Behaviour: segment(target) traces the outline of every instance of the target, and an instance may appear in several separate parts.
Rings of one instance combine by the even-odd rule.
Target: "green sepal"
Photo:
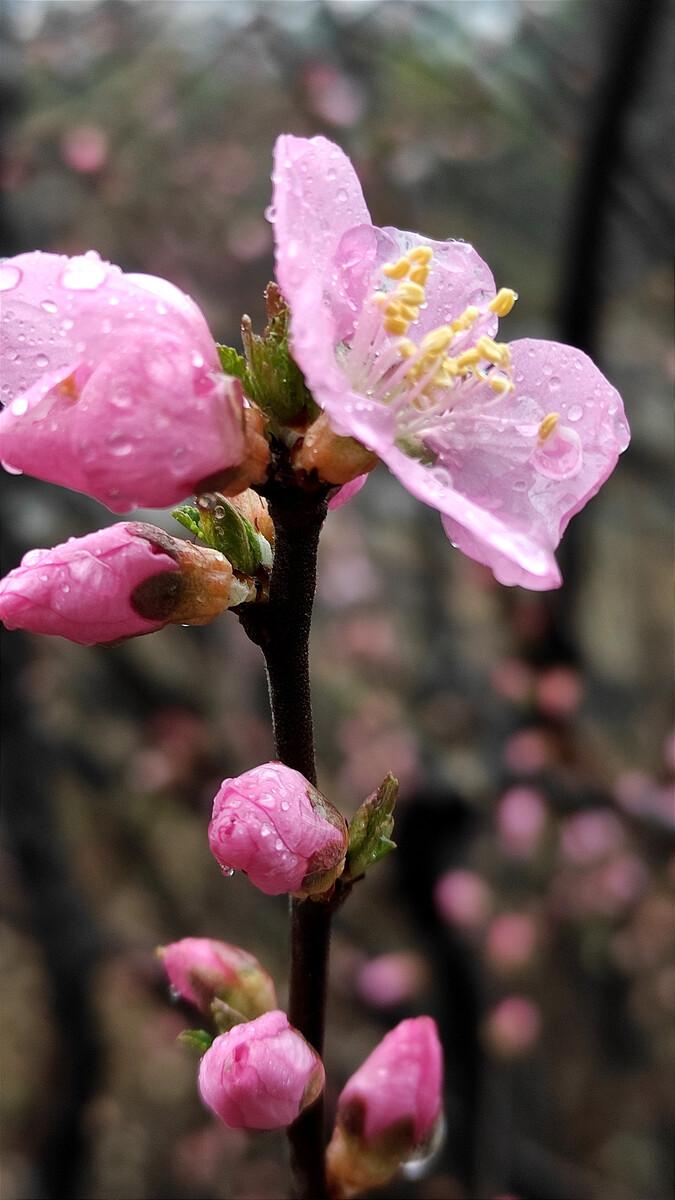
[[[289,345],[289,310],[276,284],[269,284],[265,293],[267,306],[268,324],[261,335],[254,333],[249,318],[242,320],[242,338],[247,369],[245,388],[248,395],[266,415],[282,426],[306,414],[311,420],[318,409],[305,383],[302,373],[290,354]]]
[[[200,1055],[205,1053],[210,1047],[214,1040],[214,1035],[203,1029],[186,1029],[179,1034],[177,1040],[183,1044],[197,1051]]]
[[[216,997],[211,1004],[211,1011],[214,1021],[219,1033],[223,1033],[228,1032],[238,1024],[246,1023],[248,1018],[239,1011],[220,998]]]
[[[225,345],[217,344],[217,349],[222,369],[225,374],[235,377],[241,380],[245,386],[245,391],[248,383],[248,370],[245,357],[232,347]]]
[[[255,575],[261,566],[269,568],[271,564],[271,550],[267,541],[227,498],[216,493],[199,496],[197,506],[183,505],[173,511],[174,518],[209,547],[222,553],[237,571],[251,576]]]
[[[357,811],[349,825],[349,841],[345,877],[353,880],[363,875],[366,870],[384,857],[394,849],[396,845],[391,839],[394,823],[394,809],[398,793],[398,781],[390,772],[376,791],[364,801]]]

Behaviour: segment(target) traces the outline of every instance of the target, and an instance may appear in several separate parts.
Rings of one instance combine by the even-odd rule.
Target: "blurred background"
[[[471,240],[502,283],[521,293],[507,336],[549,336],[589,350],[624,396],[634,440],[609,483],[572,525],[561,553],[565,587],[549,596],[499,588],[488,573],[450,549],[435,513],[418,504],[380,467],[356,501],[329,517],[323,538],[313,655],[320,784],[350,814],[390,768],[402,781],[396,852],[356,891],[336,921],[327,1053],[329,1100],[385,1031],[402,1017],[430,1011],[439,1021],[447,1056],[447,1139],[434,1161],[384,1191],[391,1198],[470,1200],[509,1195],[534,1200],[664,1200],[672,1194],[671,1123],[675,1058],[675,738],[672,733],[668,401],[673,372],[669,227],[674,182],[668,164],[672,11],[656,0],[459,0],[445,1],[6,0],[2,13],[3,255],[37,247],[72,254],[93,248],[125,269],[164,275],[196,297],[219,340],[236,344],[242,311],[263,323],[262,289],[272,273],[272,228],[265,219],[273,143],[279,131],[329,135],[354,158],[375,222]],[[2,916],[4,1200],[270,1200],[288,1195],[284,1136],[231,1133],[204,1113],[195,1092],[196,1059],[175,1038],[190,1021],[171,1003],[153,947],[186,935],[219,937],[252,949],[286,989],[286,903],[259,895],[241,876],[224,880],[207,850],[206,825],[219,781],[273,755],[262,662],[232,616],[204,629],[169,629],[106,651],[14,634],[4,637],[4,816]],[[31,546],[49,546],[112,519],[94,502],[43,483],[3,476],[3,572]],[[169,514],[142,514],[171,528]]]

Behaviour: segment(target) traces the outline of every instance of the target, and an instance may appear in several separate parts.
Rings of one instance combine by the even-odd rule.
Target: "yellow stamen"
[[[462,370],[463,368],[477,364],[483,356],[477,347],[473,347],[463,352],[457,357],[456,362],[459,369]]]
[[[479,314],[479,309],[475,306],[468,306],[460,316],[453,320],[451,324],[453,331],[458,332],[467,330],[476,320]]]
[[[434,356],[445,351],[452,341],[453,333],[452,327],[446,325],[437,328],[426,335],[423,339],[420,347],[423,352]]]
[[[514,390],[514,385],[512,381],[503,376],[496,375],[492,374],[488,379],[489,385],[493,391],[503,394]]]
[[[431,247],[422,245],[414,248],[409,252],[407,256],[411,262],[423,264],[427,264],[431,261],[433,254]]]
[[[419,265],[412,268],[408,277],[411,282],[424,286],[428,280],[429,272],[429,267],[425,265]]]
[[[403,338],[398,345],[399,352],[403,358],[409,358],[417,353],[417,346],[411,339]]]
[[[401,315],[411,322],[418,320],[420,310],[417,306],[404,303],[399,303],[399,314]]]
[[[488,306],[489,310],[501,318],[509,314],[513,308],[518,298],[518,294],[513,289],[507,288],[501,288]]]
[[[385,331],[391,334],[398,335],[403,335],[407,333],[409,326],[409,322],[401,316],[395,316],[386,316],[383,323]]]
[[[425,290],[421,285],[410,282],[405,282],[400,284],[396,290],[396,296],[405,303],[422,304],[425,299]]]
[[[538,437],[541,442],[546,441],[556,428],[560,418],[560,413],[552,412],[543,419],[538,430]]]
[[[507,367],[511,365],[511,356],[509,348],[505,343],[497,343],[492,339],[486,336],[480,336],[476,342],[476,348],[480,353],[482,357],[495,365]]]
[[[410,269],[410,262],[407,257],[403,257],[396,262],[384,265],[382,269],[383,274],[389,278],[394,279],[402,279],[406,277]]]

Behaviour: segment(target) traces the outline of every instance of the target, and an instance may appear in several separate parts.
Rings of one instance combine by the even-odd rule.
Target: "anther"
[[[560,417],[560,413],[552,412],[543,419],[538,430],[538,439],[542,442],[547,440],[557,427]]]
[[[398,335],[403,335],[407,333],[410,322],[401,316],[395,316],[386,316],[383,323],[385,331],[391,334]]]
[[[403,257],[396,262],[387,264],[382,267],[382,273],[389,278],[394,279],[402,279],[406,277],[410,269],[410,262],[407,257]]]
[[[430,246],[421,245],[416,247],[409,252],[408,257],[411,262],[423,264],[428,264],[431,260],[433,256],[433,252]]]
[[[513,289],[507,288],[501,288],[488,306],[488,310],[500,317],[503,317],[509,314],[518,298],[518,294]]]
[[[398,286],[396,290],[396,296],[405,302],[415,304],[422,304],[425,299],[425,290],[421,285],[411,282],[406,281]]]

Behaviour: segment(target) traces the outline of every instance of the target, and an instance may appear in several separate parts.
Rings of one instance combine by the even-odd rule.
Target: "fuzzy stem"
[[[315,785],[316,777],[309,671],[309,639],[316,580],[316,563],[319,537],[326,511],[326,494],[308,493],[273,483],[265,490],[275,528],[275,556],[268,603],[242,607],[239,617],[249,637],[262,648],[267,668],[276,752],[281,762],[299,771]],[[291,959],[289,1020],[321,1055],[323,1049],[330,929],[333,905],[330,901],[291,900]],[[288,1130],[293,1176],[298,1200],[326,1200],[324,1108],[322,1095]]]

